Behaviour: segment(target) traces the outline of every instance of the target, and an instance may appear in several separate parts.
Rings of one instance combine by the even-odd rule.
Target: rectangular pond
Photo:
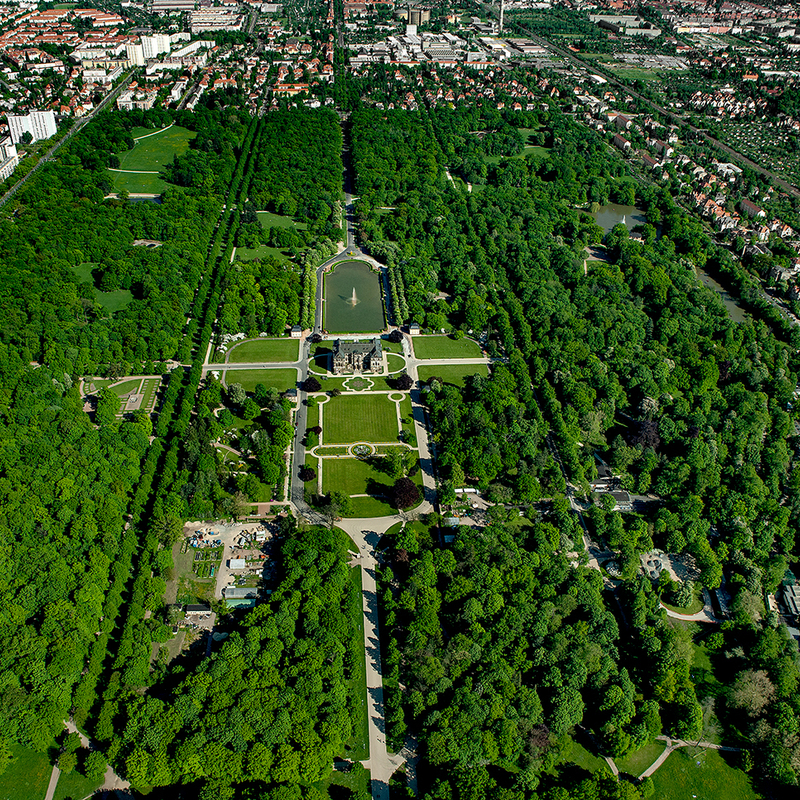
[[[336,265],[334,271],[326,274],[324,280],[325,303],[323,327],[330,333],[361,333],[382,331],[385,326],[379,274],[371,269],[367,263],[362,261],[345,261]]]

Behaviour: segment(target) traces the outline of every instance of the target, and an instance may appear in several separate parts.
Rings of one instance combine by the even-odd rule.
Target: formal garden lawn
[[[412,339],[415,354],[418,359],[473,358],[481,357],[482,353],[478,344],[474,341],[465,337],[460,339],[456,339],[443,335],[441,336],[416,336]]]
[[[488,365],[477,364],[479,365],[457,365],[435,366],[423,366],[418,368],[419,379],[424,383],[434,376],[442,379],[445,383],[452,384],[459,387],[464,387],[467,378],[473,375],[479,374],[485,377],[488,375]]]
[[[684,800],[689,797],[698,800],[759,800],[760,795],[755,792],[747,774],[735,768],[717,751],[706,749],[698,750],[682,748],[673,752],[652,776],[655,789],[653,797],[662,800]]]
[[[119,397],[120,397],[137,392],[141,384],[141,379],[131,379],[111,386],[110,390]]]
[[[46,753],[39,753],[17,744],[12,744],[10,748],[12,759],[6,771],[0,775],[0,800],[30,800],[34,798],[44,798],[52,770],[52,765]]]
[[[322,439],[324,444],[336,444],[362,442],[397,442],[398,428],[396,406],[386,395],[372,394],[345,395],[330,400],[325,404],[322,414]]]
[[[142,381],[142,392],[143,396],[141,404],[141,408],[148,411],[152,410],[155,405],[157,393],[161,382],[161,378],[149,378]]]
[[[635,751],[620,759],[615,760],[619,770],[637,778],[643,772],[659,757],[666,747],[665,743],[661,741],[657,741],[649,744],[640,749]]]
[[[322,460],[322,490],[324,494],[334,491],[342,492],[348,495],[363,494],[388,497],[394,482],[389,475],[379,470],[370,461],[353,458],[335,458]]]
[[[260,383],[269,388],[275,388],[280,392],[284,392],[291,388],[297,388],[297,371],[293,369],[269,369],[265,370],[251,369],[226,370],[224,380],[226,385],[237,383],[241,384],[247,392],[253,392],[256,385]]]
[[[388,373],[396,373],[402,371],[406,365],[405,359],[400,355],[392,353],[386,353]]]
[[[227,360],[234,363],[271,362],[292,362],[298,360],[300,343],[298,339],[259,339],[243,342],[234,346],[228,351]]]

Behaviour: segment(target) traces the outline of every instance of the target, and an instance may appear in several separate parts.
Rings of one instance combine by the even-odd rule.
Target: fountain
[[[353,289],[352,298],[348,301],[351,306],[354,307],[358,304],[358,300],[355,287]]]
[[[627,227],[626,219],[626,215],[623,215],[621,222],[621,224]]]

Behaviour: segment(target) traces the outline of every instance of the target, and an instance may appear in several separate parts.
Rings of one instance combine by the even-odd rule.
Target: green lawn
[[[267,362],[292,362],[298,360],[300,343],[298,339],[258,339],[239,343],[228,351],[228,361],[236,363]]]
[[[405,359],[399,355],[392,353],[386,353],[388,372],[391,373],[395,373],[401,371],[405,368]]]
[[[662,601],[666,607],[675,612],[680,614],[691,615],[701,611],[704,605],[701,592],[699,589],[695,589],[694,597],[692,603],[686,607],[681,607]]]
[[[31,800],[44,797],[52,770],[52,766],[46,754],[37,752],[14,743],[10,748],[12,760],[5,772],[0,775],[0,800]]]
[[[346,446],[323,446],[317,446],[315,453],[319,456],[338,456],[347,455],[349,448]]]
[[[466,378],[472,375],[479,374],[484,376],[488,376],[488,366],[480,364],[478,365],[458,365],[436,366],[423,366],[418,369],[419,378],[423,383],[435,376],[441,378],[444,382],[461,387],[465,385]]]
[[[140,379],[131,379],[117,384],[110,387],[113,393],[120,397],[137,391],[141,383]]]
[[[684,800],[684,798],[696,798],[696,800],[757,800],[760,796],[753,790],[749,777],[743,772],[730,765],[717,751],[705,749],[696,752],[689,748],[682,748],[672,753],[652,777],[655,789],[654,796],[660,800]]]
[[[405,431],[408,437],[406,443],[413,447],[417,447],[416,427],[413,418],[413,410],[410,395],[406,395],[400,403],[400,412],[402,421],[402,430]]]
[[[236,257],[242,261],[249,261],[259,259],[265,259],[269,256],[273,256],[276,260],[278,264],[285,264],[290,262],[290,258],[282,251],[276,248],[265,245],[261,245],[253,249],[239,247],[235,249]]]
[[[387,496],[393,483],[392,478],[385,473],[379,471],[368,462],[353,458],[325,459],[322,464],[322,490],[324,494],[334,491],[340,491],[348,495],[361,494],[368,494],[372,496]]]
[[[293,369],[274,369],[270,370],[244,369],[242,370],[226,370],[224,380],[226,384],[239,383],[249,392],[254,391],[256,385],[260,383],[268,388],[273,387],[282,392],[297,386],[297,371]]]
[[[403,350],[402,343],[397,343],[389,341],[384,335],[381,340],[382,349],[388,353],[394,353],[401,354]]]
[[[360,442],[392,442],[397,440],[398,430],[396,407],[385,395],[365,394],[343,395],[327,402],[322,413],[323,427],[322,439],[324,444],[336,444]]]
[[[156,396],[161,382],[161,378],[150,378],[144,380],[142,388],[143,398],[140,408],[147,411],[151,411],[154,407]]]
[[[573,741],[571,747],[567,752],[563,759],[563,763],[572,763],[592,773],[600,771],[607,771],[610,775],[610,769],[605,761],[592,753],[583,746],[577,742]]]
[[[264,229],[273,227],[286,228],[296,228],[302,230],[307,229],[307,223],[298,223],[290,217],[275,214],[271,212],[264,211],[257,213],[258,220]]]
[[[642,748],[629,754],[625,757],[621,759],[616,759],[616,764],[621,771],[638,778],[639,775],[643,772],[659,757],[666,747],[665,743],[661,741],[657,741],[649,744]]]
[[[142,134],[147,137],[139,139],[132,150],[122,152],[118,154],[120,162],[119,169],[123,170],[152,172],[161,170],[166,165],[172,162],[174,155],[183,153],[188,149],[190,141],[196,136],[195,132],[182,127],[174,125],[160,132],[150,131],[153,135]]]
[[[448,336],[417,336],[412,339],[414,352],[418,359],[472,358],[481,357],[482,353],[477,343],[468,338],[454,339]]]
[[[351,646],[356,654],[353,660],[354,666],[352,678],[348,681],[351,694],[354,696],[359,719],[354,727],[354,735],[352,740],[346,744],[345,757],[350,760],[357,761],[369,759],[369,742],[366,676],[366,663],[363,614],[355,614]],[[361,569],[353,568],[350,572],[350,577],[359,598],[362,594],[362,580]],[[356,547],[351,542],[351,549]]]
[[[388,503],[375,497],[358,497],[350,499],[353,507],[351,518],[363,518],[389,516],[397,513],[397,510]]]
[[[89,282],[92,286],[96,302],[110,313],[113,313],[127,306],[133,299],[133,293],[129,290],[123,289],[107,292],[102,292],[94,286],[94,279],[92,273],[97,264],[89,262],[84,262],[73,268],[73,270],[79,283]]]
[[[312,359],[309,359],[309,363],[308,365],[309,371],[318,375],[325,375],[329,374],[328,366],[330,357],[328,352],[319,355],[315,355]]]
[[[74,800],[79,800],[91,796],[102,782],[90,781],[76,771],[66,774],[61,773],[54,796],[54,800],[67,800],[68,797]],[[84,750],[81,756],[87,752]]]
[[[109,171],[108,174],[112,182],[115,191],[118,192],[126,191],[131,194],[151,194],[160,195],[167,189],[167,183],[157,174],[141,173],[131,172],[127,173],[123,172],[115,172]]]

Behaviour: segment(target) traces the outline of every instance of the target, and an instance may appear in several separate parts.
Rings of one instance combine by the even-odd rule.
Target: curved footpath
[[[667,745],[664,750],[656,760],[642,774],[638,776],[639,780],[652,775],[666,760],[673,751],[683,747],[697,747],[705,749],[711,749],[719,751],[736,752],[740,752],[741,748],[720,745],[705,741],[691,742],[680,739],[675,739],[665,736],[657,736],[656,739],[660,741],[665,741]]]

